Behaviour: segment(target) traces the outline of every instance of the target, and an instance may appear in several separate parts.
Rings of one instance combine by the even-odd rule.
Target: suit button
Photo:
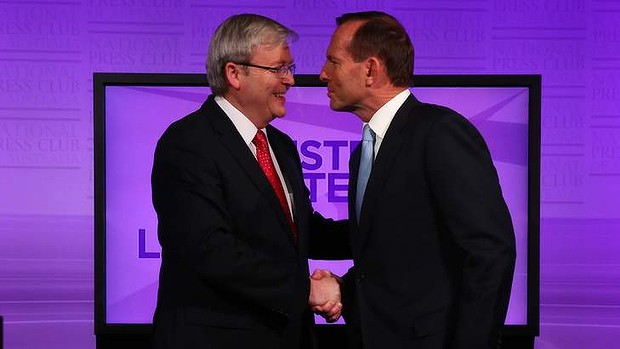
[[[358,284],[362,282],[366,277],[366,275],[364,274],[360,274],[356,279],[356,281]]]

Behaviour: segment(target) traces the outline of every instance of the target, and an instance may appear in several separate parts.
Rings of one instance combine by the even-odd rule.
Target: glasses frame
[[[294,76],[297,64],[293,63],[289,65],[284,65],[273,67],[258,65],[247,62],[240,62],[235,64],[244,66],[257,68],[265,70],[270,72],[276,75],[277,77],[282,78],[286,77],[288,73]]]

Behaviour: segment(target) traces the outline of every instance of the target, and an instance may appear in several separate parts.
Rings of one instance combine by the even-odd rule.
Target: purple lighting
[[[382,10],[395,15],[405,25],[416,47],[415,74],[542,74],[541,167],[541,213],[540,304],[541,335],[536,341],[536,349],[605,349],[617,347],[620,340],[620,170],[620,5],[617,1],[577,0],[410,1],[406,0],[329,1],[301,0],[268,2],[253,0],[220,2],[194,0],[134,1],[90,0],[9,0],[0,2],[0,220],[0,315],[4,317],[4,340],[6,349],[95,349],[93,330],[94,304],[93,215],[94,197],[92,72],[204,73],[206,50],[214,28],[225,18],[238,12],[256,12],[278,19],[300,33],[292,48],[299,73],[318,74],[337,16],[349,11]],[[508,108],[522,96],[516,91],[493,101],[482,101],[486,108],[474,109],[474,103],[460,111],[472,118],[494,149],[493,157],[504,176],[516,178],[527,158],[506,144],[523,135],[523,125],[516,120],[496,120],[493,108]],[[109,226],[122,235],[110,241],[127,247],[108,258],[113,268],[122,268],[124,262],[141,262],[136,274],[155,281],[158,258],[137,258],[139,251],[157,253],[156,227],[136,218],[152,213],[139,211],[122,226]],[[121,129],[155,135],[161,131],[158,119],[135,123],[136,116],[161,115],[172,119],[194,109],[207,92],[150,90],[156,102],[175,108],[160,110],[146,104],[122,121]],[[348,115],[327,115],[325,103],[309,104],[307,100],[290,98],[291,104],[303,104],[307,114],[288,114],[280,127],[300,126],[314,131],[331,130],[330,141],[360,140],[356,119]],[[112,283],[127,288],[127,293],[111,293],[110,309],[131,309],[141,316],[130,321],[144,321],[142,310],[152,306],[152,298],[140,298],[139,294],[154,294],[157,286],[120,276]],[[308,171],[321,191],[330,186],[326,172],[345,173],[348,147],[339,147],[338,171],[330,167]],[[347,213],[336,201],[340,191],[335,189],[332,198],[318,194],[315,200],[326,203],[325,215],[341,216]],[[152,160],[139,154],[152,145],[137,142],[127,151],[132,160],[146,163]],[[335,159],[334,148],[324,144],[318,149],[322,159]],[[127,186],[148,193],[147,183],[123,182]],[[146,88],[126,92],[144,96]],[[335,272],[342,273],[347,265],[336,265]],[[338,188],[342,181],[336,178],[330,187]],[[139,229],[146,231],[140,248]],[[516,198],[517,190],[503,193]],[[298,138],[299,145],[312,138]],[[513,297],[525,296],[513,289]]]
[[[151,204],[150,175],[153,153],[156,141],[170,123],[198,107],[208,92],[204,87],[128,86],[123,85],[106,87],[105,131],[106,143],[106,262],[107,322],[113,324],[146,324],[151,322],[156,296],[159,260],[156,232],[157,221]],[[499,175],[504,195],[513,218],[517,244],[517,265],[506,324],[527,324],[527,163],[527,146],[528,98],[527,89],[511,87],[481,88],[453,88],[417,87],[412,90],[422,101],[450,106],[471,120],[487,140]],[[296,87],[288,93],[287,117],[273,121],[276,126],[290,135],[295,140],[299,150],[307,186],[310,190],[314,208],[330,218],[347,219],[348,157],[359,141],[361,124],[354,116],[337,114],[329,109],[324,87]],[[311,261],[311,268],[328,268],[342,275],[352,262]],[[138,227],[139,239],[136,247],[133,227]],[[317,323],[325,322],[318,316]]]

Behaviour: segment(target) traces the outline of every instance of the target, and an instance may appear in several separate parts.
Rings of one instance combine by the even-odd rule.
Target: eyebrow
[[[275,61],[270,61],[267,63],[263,64],[263,65],[272,67],[289,66],[293,64],[295,64],[294,60],[288,62],[284,60],[279,60]]]
[[[289,66],[293,64],[295,64],[295,62],[294,60],[288,61],[284,60],[280,60],[275,62],[274,61],[273,65],[280,66]]]

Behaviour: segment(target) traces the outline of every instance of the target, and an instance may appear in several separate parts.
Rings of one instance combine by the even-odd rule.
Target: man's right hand
[[[311,290],[309,300],[309,304],[313,312],[320,315],[325,318],[328,323],[337,321],[340,317],[342,312],[341,293],[340,289],[341,279],[337,276],[328,270],[322,269],[316,269],[310,277],[311,285]]]

